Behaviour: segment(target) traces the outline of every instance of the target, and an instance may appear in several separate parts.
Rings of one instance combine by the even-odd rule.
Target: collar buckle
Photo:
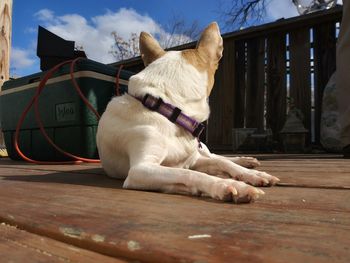
[[[160,98],[158,98],[158,99],[154,97],[149,94],[146,94],[142,99],[142,104],[147,108],[153,111],[157,111],[162,104],[163,104],[163,100]]]

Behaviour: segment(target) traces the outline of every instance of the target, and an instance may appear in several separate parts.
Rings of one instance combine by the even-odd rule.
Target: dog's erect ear
[[[223,42],[218,25],[216,22],[212,22],[203,32],[197,44],[197,48],[199,53],[204,57],[208,58],[210,63],[212,61],[217,63],[221,58],[222,57],[223,47]]]
[[[141,32],[139,42],[140,51],[142,60],[143,60],[145,66],[149,65],[149,64],[160,57],[165,54],[165,52],[160,46],[158,42],[149,34],[145,32]]]

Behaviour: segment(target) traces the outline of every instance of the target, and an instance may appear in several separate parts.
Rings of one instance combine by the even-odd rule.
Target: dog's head
[[[145,69],[131,78],[129,84],[129,90],[136,95],[140,95],[147,93],[167,99],[175,104],[179,108],[189,105],[193,108],[197,108],[197,112],[207,107],[206,102],[207,98],[210,94],[214,83],[214,75],[223,51],[223,41],[217,23],[213,22],[204,30],[199,40],[195,49],[190,49],[179,51],[165,51],[159,44],[150,34],[143,32],[140,35],[140,48],[141,56],[145,65]],[[205,118],[204,114],[203,117],[197,116],[201,119]]]

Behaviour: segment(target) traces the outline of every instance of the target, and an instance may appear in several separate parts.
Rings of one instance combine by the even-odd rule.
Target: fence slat
[[[220,63],[217,71],[215,77],[215,83],[209,98],[209,102],[211,111],[208,121],[207,132],[207,143],[209,147],[213,147],[214,145],[218,145],[222,144],[221,138],[222,128],[222,124],[223,118],[220,116],[223,116],[223,108],[214,102],[220,101],[222,97],[222,92],[221,88],[223,81],[223,67],[222,63]]]
[[[310,51],[310,29],[306,27],[290,32],[289,38],[290,44],[290,96],[293,100],[296,107],[301,110],[304,116],[304,124],[305,128],[309,130],[309,134],[311,134],[311,84]],[[308,136],[308,144],[310,141],[310,136]]]
[[[317,26],[313,28],[314,56],[314,67],[315,77],[314,75],[315,83],[314,91],[315,109],[315,142],[318,143],[320,142],[320,124],[322,108],[322,102],[323,92],[326,85],[329,79],[335,70],[336,68],[336,26],[334,21],[329,23],[323,24]]]
[[[274,140],[278,140],[280,132],[285,122],[286,112],[286,34],[284,33],[277,34],[268,36],[267,41],[267,112],[266,117],[267,127],[271,129],[273,134]]]
[[[247,76],[246,99],[246,127],[251,128],[257,128],[261,132],[264,128],[264,109],[265,71],[264,67],[265,51],[265,38],[249,39],[247,45]]]
[[[233,39],[224,42],[224,55],[220,63],[215,76],[215,84],[210,97],[209,101],[211,108],[211,114],[208,123],[208,145],[218,149],[225,150],[231,149],[232,141],[232,133],[234,109],[234,89],[235,79],[235,43]],[[212,100],[216,103],[211,103]]]
[[[235,44],[236,49],[235,50],[235,78],[234,103],[235,107],[234,116],[234,128],[240,128],[244,127],[244,123],[245,101],[245,91],[246,87],[245,74],[246,69],[245,48],[245,41],[237,41]]]
[[[234,39],[228,40],[230,41],[225,41],[224,46],[224,53],[226,49],[226,56],[222,58],[223,62],[222,64],[223,68],[223,82],[222,89],[223,113],[221,117],[223,123],[222,136],[223,144],[231,149],[232,141],[232,134],[233,122],[234,120],[232,116],[234,116],[234,104],[235,76],[234,71],[235,73],[235,61],[234,63],[235,55],[235,43]],[[222,118],[223,115],[227,118]]]

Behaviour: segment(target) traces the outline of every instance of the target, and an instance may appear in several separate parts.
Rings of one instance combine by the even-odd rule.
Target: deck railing
[[[320,121],[323,91],[330,77],[335,70],[335,58],[336,42],[341,15],[341,6],[332,9],[288,19],[282,19],[275,22],[230,33],[223,35],[224,43],[224,54],[215,78],[215,86],[210,97],[211,114],[206,131],[206,141],[209,146],[217,150],[227,150],[232,148],[232,128],[257,128],[262,131],[267,128],[271,129],[275,140],[278,141],[280,131],[284,124],[288,107],[288,101],[292,100],[296,107],[300,109],[304,116],[304,127],[309,130],[307,143],[320,144]],[[138,58],[116,63],[123,64],[125,68],[137,72],[143,68],[141,60]],[[195,43],[190,43],[173,49],[182,49],[195,47]]]

